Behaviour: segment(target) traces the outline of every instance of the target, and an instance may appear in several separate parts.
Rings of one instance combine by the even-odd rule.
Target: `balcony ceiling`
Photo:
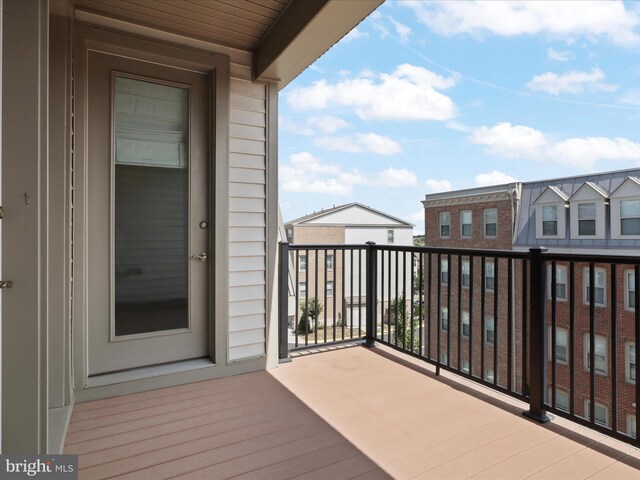
[[[362,0],[351,2],[336,0],[108,0],[75,0],[75,7],[80,10],[231,48],[253,53],[253,78],[262,81],[277,81],[281,89],[381,4],[383,0]]]

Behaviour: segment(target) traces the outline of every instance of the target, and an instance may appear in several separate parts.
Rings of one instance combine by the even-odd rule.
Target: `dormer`
[[[536,238],[541,239],[561,239],[565,238],[566,220],[565,205],[569,197],[561,188],[554,186],[547,186],[540,196],[533,202],[535,208],[536,222]]]
[[[636,177],[628,177],[610,194],[611,238],[616,239],[640,239],[640,180]]]
[[[587,181],[575,191],[569,200],[570,204],[570,230],[572,239],[605,239],[605,227],[606,213],[605,206],[608,201],[609,194],[606,190],[596,183]]]

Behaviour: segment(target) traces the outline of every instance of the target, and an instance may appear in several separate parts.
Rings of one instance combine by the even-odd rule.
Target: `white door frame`
[[[229,287],[228,270],[228,198],[229,80],[230,61],[228,56],[186,48],[80,25],[76,25],[75,80],[75,179],[76,202],[74,208],[74,317],[73,321],[74,351],[74,387],[77,392],[86,388],[88,379],[87,358],[87,321],[89,308],[87,293],[87,252],[88,238],[85,203],[87,184],[87,140],[86,136],[87,114],[87,51],[95,50],[208,74],[212,78],[210,96],[215,104],[211,114],[210,182],[210,247],[212,267],[210,271],[210,305],[211,359],[212,365],[225,365],[227,361],[228,321],[228,293]]]

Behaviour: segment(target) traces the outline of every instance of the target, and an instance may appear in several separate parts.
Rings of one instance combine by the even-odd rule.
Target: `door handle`
[[[198,255],[192,255],[191,259],[196,259],[202,262],[204,262],[206,261],[208,257],[206,253],[202,253]]]

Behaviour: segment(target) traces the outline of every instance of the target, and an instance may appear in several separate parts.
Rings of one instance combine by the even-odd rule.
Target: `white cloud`
[[[473,143],[485,145],[490,153],[509,158],[535,158],[540,156],[543,148],[547,145],[547,141],[543,133],[530,127],[503,122],[496,125],[490,128],[485,126],[475,129],[470,139]]]
[[[309,126],[313,127],[325,133],[334,133],[338,130],[349,126],[349,123],[339,117],[331,115],[324,115],[309,118],[307,122]]]
[[[323,109],[331,105],[340,105],[354,108],[357,115],[363,120],[449,120],[457,114],[457,109],[452,99],[438,91],[453,87],[457,81],[455,77],[444,77],[421,67],[403,63],[392,73],[371,73],[367,76],[359,76],[332,84],[323,79],[313,83],[308,87],[294,88],[285,98],[294,110]]]
[[[283,191],[290,192],[315,193],[328,194],[347,196],[353,195],[353,187],[360,186],[398,188],[414,187],[418,185],[418,180],[414,173],[406,169],[398,169],[391,167],[374,173],[363,173],[356,169],[349,171],[343,171],[339,165],[324,163],[317,157],[308,152],[300,152],[289,156],[289,163],[280,167],[280,185]]]
[[[338,151],[350,153],[373,153],[381,155],[394,155],[402,151],[402,146],[397,142],[389,137],[367,132],[366,134],[355,134],[347,136],[337,137],[319,137],[315,139],[314,144],[318,147],[328,150]]]
[[[611,168],[610,163],[615,162],[625,164],[640,165],[640,144],[621,137],[612,138],[604,137],[577,137],[565,139],[554,143],[549,142],[543,133],[530,127],[518,125],[513,127],[510,123],[499,123],[492,127],[485,126],[475,129],[470,139],[474,143],[485,145],[488,152],[501,157],[523,159],[554,163],[559,165],[586,170],[593,169],[598,162],[608,162],[606,167]]]
[[[547,55],[550,60],[561,62],[565,62],[570,60],[573,58],[573,54],[569,51],[557,51],[552,48],[547,48]]]
[[[600,137],[587,137],[570,138],[557,143],[550,148],[547,155],[552,159],[563,163],[569,165],[586,169],[593,168],[598,161],[632,162],[636,164],[640,163],[640,143],[634,143],[627,139],[618,137],[614,138]]]
[[[474,180],[476,186],[487,186],[504,184],[518,181],[514,178],[502,172],[495,170],[493,172],[487,173],[477,175]]]
[[[447,180],[443,180],[429,179],[425,181],[425,184],[430,191],[436,193],[448,191],[452,190],[452,184]]]
[[[341,41],[347,43],[361,38],[365,38],[369,36],[367,32],[363,32],[357,28],[353,28],[348,34],[343,37]]]
[[[633,89],[627,91],[616,100],[622,104],[637,106],[640,106],[640,89]]]
[[[412,33],[411,28],[404,24],[394,19],[393,17],[389,16],[389,19],[393,25],[399,38],[402,43],[407,43]]]
[[[568,93],[577,94],[586,91],[613,91],[617,89],[616,85],[610,84],[603,81],[606,77],[603,71],[598,68],[593,68],[591,72],[573,71],[559,75],[550,71],[533,77],[526,85],[530,89],[534,91],[540,91],[548,93],[552,95],[558,95],[562,93]]]
[[[425,216],[425,211],[423,210],[419,210],[417,211],[412,213],[408,215],[407,214],[407,219],[411,222],[424,222]]]
[[[450,129],[455,131],[464,132],[468,133],[473,131],[473,128],[468,126],[465,124],[455,121],[450,121],[446,123],[446,126]]]
[[[466,34],[480,37],[490,35],[507,37],[523,35],[537,35],[541,34],[570,41],[579,36],[591,41],[606,40],[615,44],[627,45],[639,43],[640,37],[636,32],[640,19],[636,11],[628,8],[622,0],[612,1],[555,1],[551,2],[535,1],[445,1],[431,1],[433,2],[412,1],[404,3],[413,9],[419,21],[440,35],[447,36]]]

